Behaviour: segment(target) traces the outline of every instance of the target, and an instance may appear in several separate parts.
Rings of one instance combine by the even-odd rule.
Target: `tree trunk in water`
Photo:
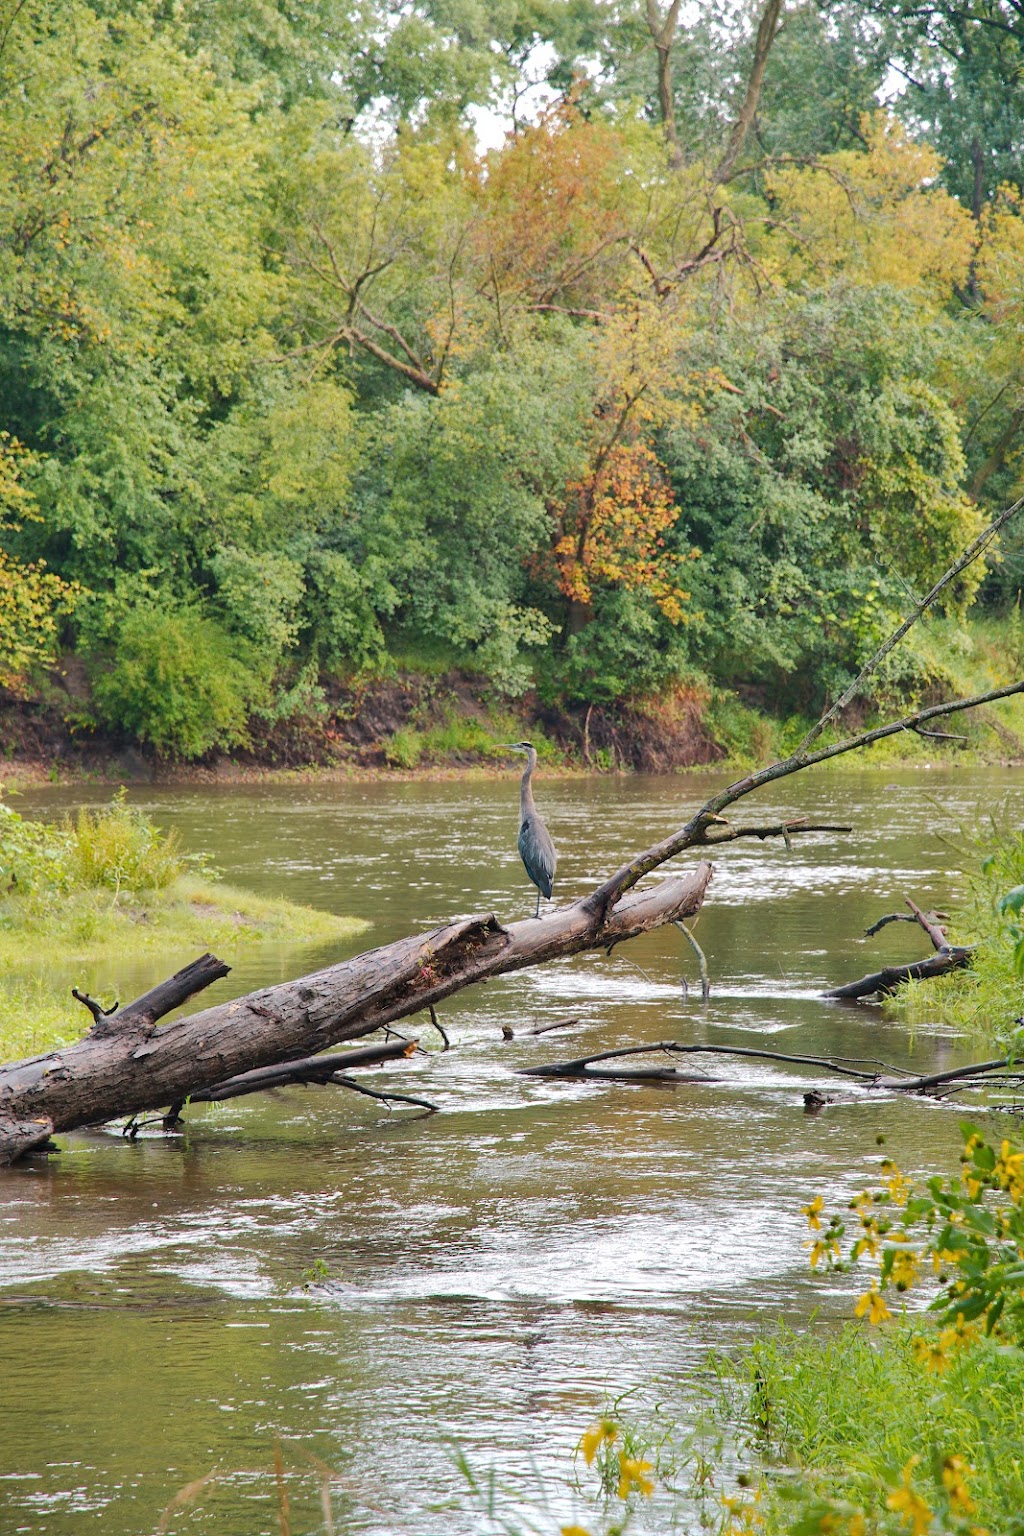
[[[316,973],[221,1004],[155,1030],[156,1021],[228,969],[209,955],[111,1017],[100,1019],[81,1043],[0,1069],[0,1162],[9,1162],[61,1131],[174,1105],[241,1074],[306,1058],[332,1045],[364,1036],[395,1020],[416,1013],[475,982],[587,950],[602,949],[700,911],[712,868],[704,861],[695,870],[624,898],[611,910],[599,914],[580,901],[545,916],[504,926],[492,915],[466,917],[423,935],[406,938]]]

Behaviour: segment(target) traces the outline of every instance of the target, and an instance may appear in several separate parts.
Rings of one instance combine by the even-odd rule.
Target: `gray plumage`
[[[520,825],[517,844],[519,853],[529,878],[538,890],[536,917],[540,916],[540,896],[551,899],[557,862],[557,854],[553,841],[543,820],[537,810],[533,796],[531,781],[537,762],[537,752],[531,743],[524,741],[507,745],[507,750],[525,753],[527,760],[521,781],[520,796]]]

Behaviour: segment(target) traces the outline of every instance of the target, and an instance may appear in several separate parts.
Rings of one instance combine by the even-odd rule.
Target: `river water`
[[[924,934],[893,924],[867,944],[857,935],[906,895],[941,906],[962,881],[948,839],[993,815],[1016,827],[1024,816],[1024,778],[1010,769],[806,773],[746,802],[745,821],[797,816],[851,823],[853,832],[722,848],[698,933],[713,974],[711,1001],[702,1003],[693,958],[674,929],[647,936],[607,957],[585,956],[490,983],[443,1005],[449,1053],[426,1021],[407,1022],[429,1052],[363,1081],[428,1097],[441,1112],[423,1119],[335,1088],[296,1089],[190,1112],[185,1135],[124,1141],[115,1130],[62,1137],[62,1153],[0,1177],[0,1536],[146,1536],[158,1529],[208,1536],[259,1536],[284,1530],[273,1458],[279,1447],[290,1531],[472,1536],[494,1528],[468,1499],[457,1456],[515,1488],[501,1508],[552,1532],[574,1515],[571,1450],[597,1411],[624,1392],[684,1406],[707,1348],[736,1346],[779,1317],[795,1325],[847,1316],[856,1279],[829,1282],[808,1273],[800,1206],[817,1192],[844,1198],[866,1183],[884,1151],[913,1172],[955,1166],[958,1115],[947,1107],[847,1090],[814,1070],[729,1058],[703,1063],[719,1080],[672,1089],[544,1081],[515,1075],[519,1066],[667,1038],[879,1059],[924,1070],[970,1058],[942,1028],[909,1032],[873,1007],[822,1002],[823,987],[927,950]],[[372,930],[346,947],[222,954],[237,967],[202,1000],[221,999],[473,910],[525,917],[534,905],[515,852],[517,783],[509,782],[298,784],[136,790],[130,797],[238,884],[371,920]],[[720,778],[539,780],[537,796],[561,852],[557,896],[567,900],[679,824]],[[106,791],[51,789],[24,795],[18,810],[41,815],[107,798]],[[191,956],[88,979],[131,996]],[[808,1115],[802,1094],[813,1085],[840,1094],[840,1102]],[[570,1015],[580,1023],[536,1038],[519,1032]],[[670,1528],[656,1502],[649,1528]]]

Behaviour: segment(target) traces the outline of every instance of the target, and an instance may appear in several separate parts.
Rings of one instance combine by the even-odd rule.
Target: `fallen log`
[[[208,955],[113,1015],[98,1018],[84,1041],[0,1069],[0,1162],[11,1162],[58,1132],[180,1104],[234,1078],[266,1067],[278,1072],[337,1043],[362,1037],[397,1019],[416,1014],[470,984],[582,951],[602,949],[699,912],[711,875],[711,866],[703,860],[695,870],[632,893],[602,915],[580,901],[545,916],[503,926],[492,913],[460,919],[426,934],[409,937],[302,978],[273,986],[156,1028],[157,1020],[228,970],[223,963]]]

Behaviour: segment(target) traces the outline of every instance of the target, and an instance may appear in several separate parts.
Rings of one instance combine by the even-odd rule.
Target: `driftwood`
[[[557,1029],[571,1027],[580,1023],[580,1018],[576,1016],[569,1016],[552,1022],[520,1031],[520,1037],[533,1037],[542,1035]],[[501,1031],[503,1040],[508,1041],[516,1038],[516,1033],[512,1026],[504,1024]]]
[[[852,999],[891,994],[902,982],[944,975],[953,970],[964,968],[969,965],[975,946],[957,946],[949,944],[942,923],[945,915],[934,912],[925,913],[909,898],[905,898],[910,914],[891,913],[885,915],[865,931],[865,937],[872,936],[889,923],[903,921],[916,923],[928,934],[936,953],[924,960],[886,967],[852,982],[826,991],[823,996],[829,999]]]

